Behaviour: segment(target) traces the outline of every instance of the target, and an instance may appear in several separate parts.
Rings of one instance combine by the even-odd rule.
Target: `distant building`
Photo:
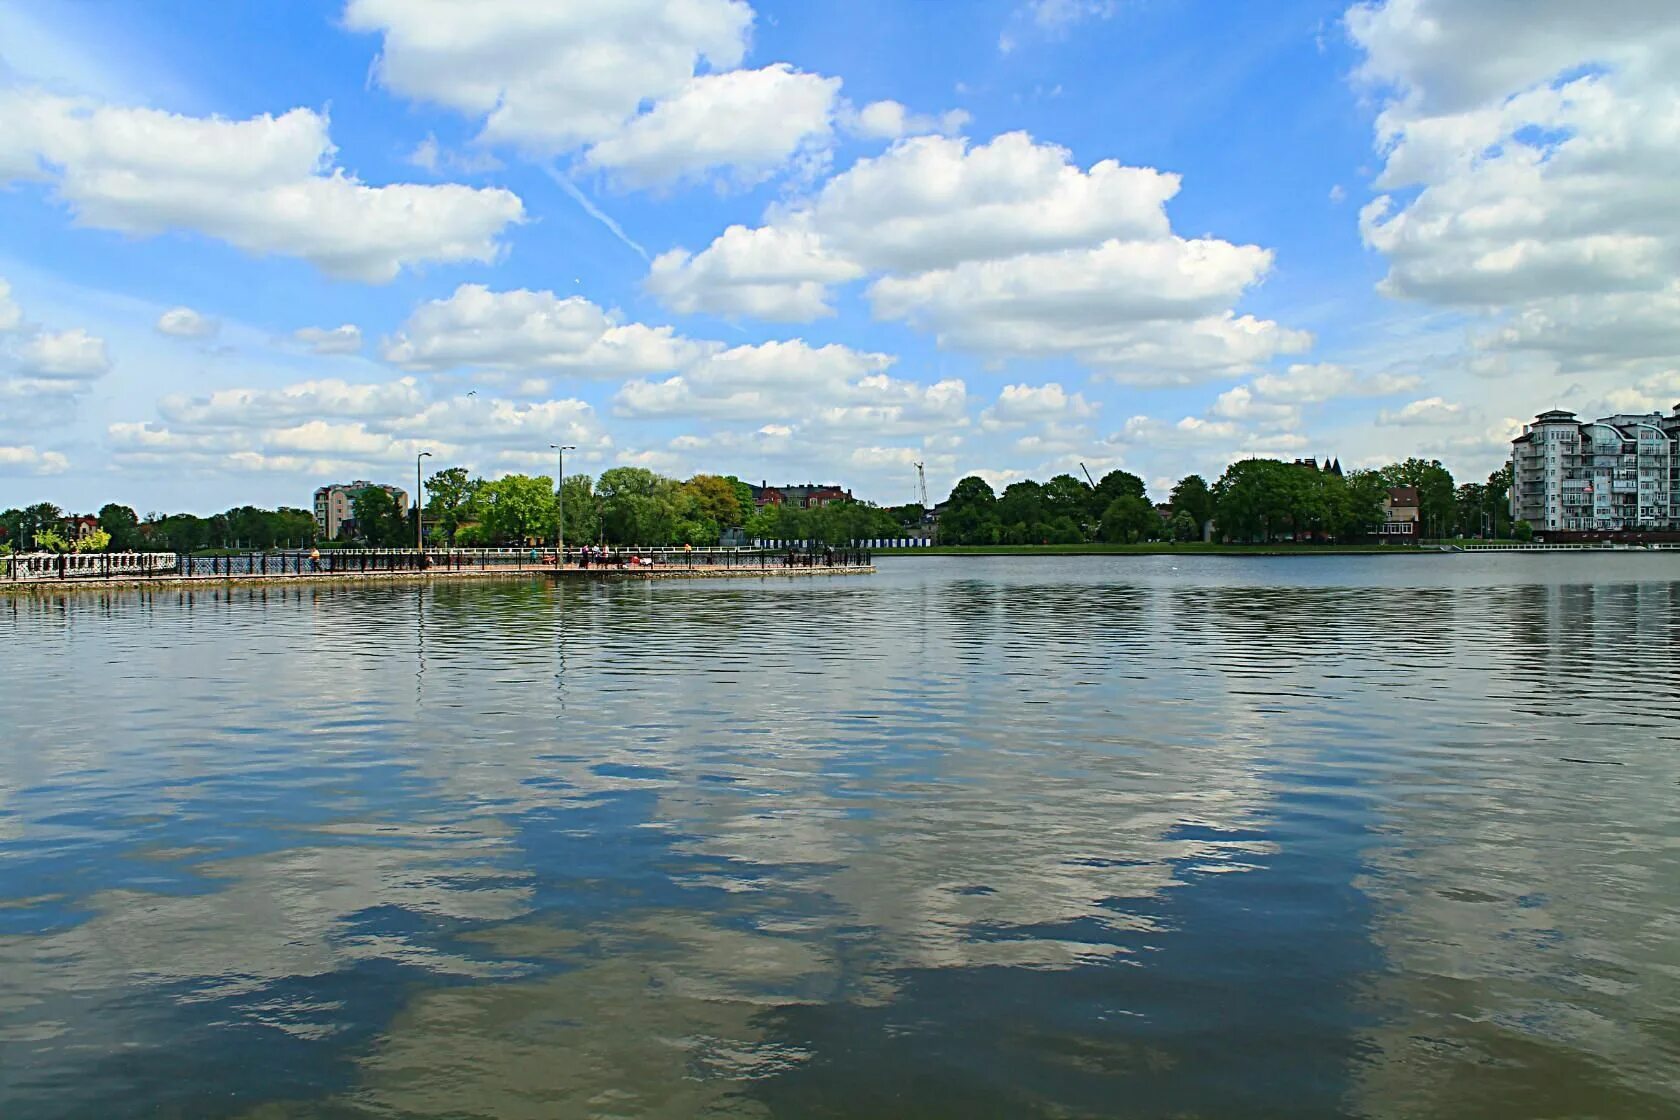
[[[1416,487],[1392,487],[1385,491],[1383,506],[1383,523],[1378,532],[1384,538],[1397,538],[1408,541],[1417,540],[1421,514],[1419,491]]]
[[[356,496],[364,490],[377,487],[389,493],[395,501],[399,514],[406,517],[409,501],[406,491],[394,486],[363,480],[320,487],[314,493],[314,517],[323,540],[335,540],[346,525],[354,528],[354,503]]]
[[[98,518],[90,515],[75,515],[66,518],[63,523],[64,530],[69,540],[76,541],[85,540],[100,529]]]
[[[1326,458],[1322,467],[1319,466],[1315,458],[1308,457],[1304,459],[1298,458],[1294,460],[1294,465],[1301,466],[1327,474],[1331,474],[1340,477],[1344,474],[1339,464],[1339,459]]]
[[[1512,442],[1510,505],[1513,520],[1525,521],[1536,531],[1575,532],[1594,534],[1668,532],[1680,530],[1680,404],[1671,413],[1619,414],[1584,423],[1568,410],[1555,409],[1540,413]]]
[[[772,488],[765,479],[758,487],[749,485],[756,509],[769,505],[789,505],[799,508],[815,508],[838,502],[850,502],[854,500],[851,491],[838,485],[809,483],[801,484],[788,484]]]

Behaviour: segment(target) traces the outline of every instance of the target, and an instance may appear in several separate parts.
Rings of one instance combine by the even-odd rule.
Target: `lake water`
[[[515,583],[98,593],[0,603],[0,1117],[1210,1117],[1677,1117],[1680,1099],[1680,554],[1305,558],[885,559],[876,577],[578,585]]]

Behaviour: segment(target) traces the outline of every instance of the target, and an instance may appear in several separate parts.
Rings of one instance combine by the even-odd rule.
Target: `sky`
[[[882,505],[912,501],[920,462],[934,501],[968,473],[992,482],[1126,468],[1163,500],[1177,478],[1251,456],[1338,458],[1346,469],[1423,455],[1474,481],[1501,464],[1522,421],[1551,406],[1590,414],[1672,408],[1680,395],[1680,10],[1667,0],[1268,0],[981,0],[974,2],[671,0],[301,0],[283,5],[0,0],[0,503],[211,513],[238,504],[308,506],[315,486],[361,477],[412,487],[417,453],[485,475],[554,472],[553,444],[568,444],[568,474],[625,465],[777,482],[834,481]]]

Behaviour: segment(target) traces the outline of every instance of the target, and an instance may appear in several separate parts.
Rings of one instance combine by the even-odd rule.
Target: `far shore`
[[[1148,542],[1136,544],[999,545],[934,546],[915,548],[884,548],[872,550],[874,556],[1057,556],[1118,555],[1305,556],[1370,555],[1419,556],[1441,556],[1446,550],[1433,545],[1423,547],[1355,544],[1283,544],[1252,545],[1194,542]]]

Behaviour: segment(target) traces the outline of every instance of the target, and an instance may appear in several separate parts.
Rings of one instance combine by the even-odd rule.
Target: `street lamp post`
[[[575,445],[549,445],[557,451],[557,480],[556,485],[557,507],[557,566],[563,568],[564,564],[564,555],[563,456],[565,450],[575,450]]]
[[[416,465],[416,489],[415,493],[417,530],[417,552],[423,553],[423,510],[424,506],[421,476],[422,472],[422,459],[432,456],[429,451],[423,451],[417,454]]]

